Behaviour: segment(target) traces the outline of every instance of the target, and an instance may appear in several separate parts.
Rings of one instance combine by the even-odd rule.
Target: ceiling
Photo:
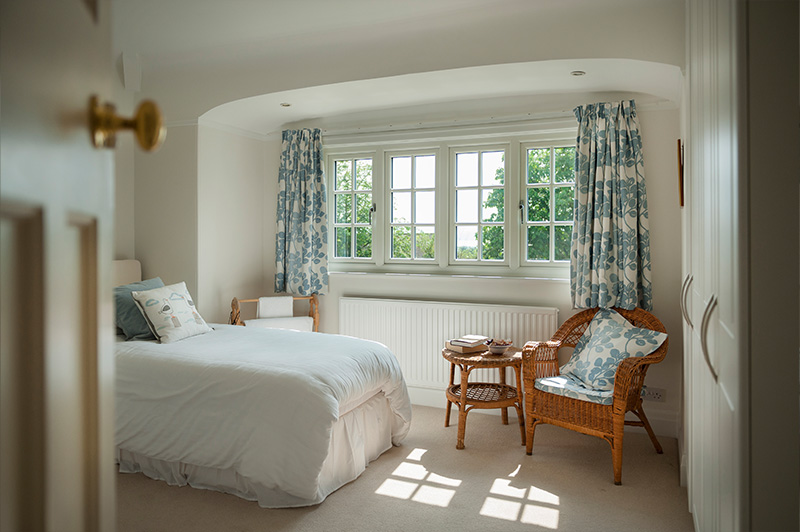
[[[487,28],[486,40],[498,40],[507,21],[545,18],[568,21],[571,14],[598,8],[598,0],[230,0],[112,0],[114,52],[137,57],[144,78],[143,91],[149,80],[201,70],[212,72],[231,68],[230,64],[279,64],[336,46],[368,47],[393,40],[431,39],[431,35],[457,35],[460,28]],[[203,120],[261,134],[278,130],[283,124],[317,118],[419,106],[486,99],[495,101],[500,110],[514,102],[513,98],[550,94],[581,94],[615,91],[636,92],[651,96],[656,101],[678,102],[680,97],[680,68],[652,61],[595,58],[586,60],[568,59],[490,64],[372,78],[278,91],[246,98],[231,97],[227,103],[197,113]],[[666,0],[602,0],[603,8],[612,12],[641,8],[642,4],[664,4]],[[582,77],[569,76],[572,69],[588,72]]]

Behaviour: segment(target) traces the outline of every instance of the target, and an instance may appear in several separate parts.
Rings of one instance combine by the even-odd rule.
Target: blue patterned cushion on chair
[[[613,390],[596,390],[585,387],[582,382],[570,374],[564,374],[557,376],[536,379],[533,386],[539,390],[546,392],[600,404],[609,405],[613,404]]]
[[[561,369],[561,373],[569,375],[587,387],[596,390],[613,390],[616,371],[618,366],[624,358],[645,356],[656,350],[667,339],[667,334],[634,326],[615,311],[611,309],[601,309],[596,314],[577,344],[571,358]]]

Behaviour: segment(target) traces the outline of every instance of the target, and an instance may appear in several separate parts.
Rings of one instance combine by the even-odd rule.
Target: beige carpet
[[[492,530],[627,531],[676,532],[693,530],[685,489],[680,488],[676,440],[660,437],[665,453],[657,455],[645,433],[627,432],[624,445],[623,486],[613,486],[610,448],[604,440],[541,424],[537,429],[533,456],[525,456],[513,412],[508,427],[501,424],[499,416],[476,412],[469,415],[464,450],[455,450],[457,426],[443,427],[444,409],[414,406],[413,428],[401,447],[394,447],[371,464],[359,478],[335,492],[318,506],[295,509],[261,509],[257,504],[230,495],[187,487],[172,487],[139,474],[118,474],[118,532],[233,531],[477,531]]]

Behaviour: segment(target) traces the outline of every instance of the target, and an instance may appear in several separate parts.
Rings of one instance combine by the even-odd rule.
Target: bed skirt
[[[257,501],[260,507],[274,508],[308,506],[320,503],[332,492],[357,478],[369,464],[392,446],[392,422],[395,417],[384,394],[379,392],[364,403],[341,416],[332,426],[331,437],[326,458],[319,476],[316,498],[304,499],[283,490],[278,486],[251,482],[246,473],[230,469],[225,470],[194,465],[183,462],[172,462],[152,458],[127,450],[118,448],[116,453],[120,473],[142,473],[151,478],[166,481],[169,485],[180,486],[188,485],[195,488],[206,489],[232,494],[247,500]]]

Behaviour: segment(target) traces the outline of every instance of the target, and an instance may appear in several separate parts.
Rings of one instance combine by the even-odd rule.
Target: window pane
[[[411,189],[411,157],[392,157],[392,177],[391,188],[396,189]]]
[[[372,227],[356,227],[356,251],[355,256],[359,258],[370,258],[372,255]]]
[[[555,158],[555,174],[554,178],[555,182],[574,182],[575,147],[554,148]]]
[[[435,224],[435,191],[426,191],[424,192],[415,192],[415,223],[428,224]]]
[[[336,257],[351,257],[351,228],[347,227],[336,227]]]
[[[528,177],[527,181],[529,184],[540,183],[549,183],[550,165],[550,148],[528,149]]]
[[[498,151],[496,152],[484,152],[482,155],[483,162],[482,171],[482,184],[491,186],[504,184],[504,151]]]
[[[554,239],[555,255],[554,260],[570,260],[570,251],[572,231],[572,226],[554,226]]]
[[[478,222],[478,189],[469,189],[467,190],[457,190],[456,195],[456,222],[465,223],[474,223]]]
[[[411,229],[407,226],[392,227],[392,258],[411,258]]]
[[[360,194],[355,194],[356,208],[356,213],[355,222],[367,224],[370,222],[370,211],[372,204],[372,193],[362,193]]]
[[[549,260],[550,234],[550,230],[549,226],[528,226],[527,245],[527,260]]]
[[[435,231],[433,227],[415,227],[416,237],[415,258],[422,259],[435,259]]]
[[[573,221],[574,189],[571,185],[567,187],[557,187],[554,189],[555,203],[555,212],[554,221]]]
[[[550,221],[549,187],[537,187],[535,188],[529,188],[527,193],[528,221]]]
[[[429,156],[416,156],[416,179],[415,184],[416,188],[435,188],[435,156],[431,155]]]
[[[357,190],[372,190],[372,160],[370,159],[355,160],[356,169],[355,186]]]
[[[336,177],[335,190],[352,190],[352,161],[335,161],[335,168]]]
[[[348,223],[352,222],[352,196],[349,194],[336,194],[335,219],[336,223]]]
[[[478,226],[474,225],[468,226],[458,226],[456,229],[456,238],[457,242],[456,255],[456,259],[477,259],[478,253]]]
[[[482,209],[481,220],[485,222],[502,222],[504,219],[504,189],[500,188],[495,189],[483,189],[483,200],[481,205]]]
[[[399,193],[392,193],[392,206],[393,204],[392,219],[392,223],[407,223],[411,222],[411,192],[401,192]]]
[[[461,153],[456,156],[456,187],[471,186],[478,186],[478,153]]]
[[[504,230],[503,226],[484,226],[482,229],[482,258],[485,260],[503,260],[504,256]]]

